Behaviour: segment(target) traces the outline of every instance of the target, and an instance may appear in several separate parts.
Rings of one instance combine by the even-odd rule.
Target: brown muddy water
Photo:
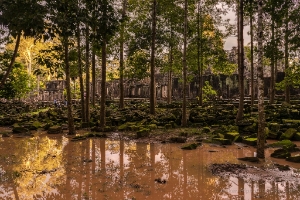
[[[239,163],[237,157],[253,156],[254,149],[250,147],[240,148],[236,144],[226,148],[215,146],[206,145],[199,147],[195,150],[185,151],[181,150],[179,144],[160,144],[138,143],[127,141],[117,141],[106,139],[90,139],[71,143],[70,138],[60,136],[39,135],[41,136],[18,138],[0,138],[0,199],[18,199],[22,200],[41,199],[87,199],[100,200],[105,199],[114,200],[133,199],[137,200],[144,199],[158,200],[165,199],[185,200],[190,199],[201,199],[205,200],[214,199],[273,199],[300,199],[300,183],[296,180],[281,178],[274,180],[265,179],[263,173],[260,180],[229,176],[221,177],[212,175],[207,166],[212,163]],[[295,170],[288,171],[293,178],[299,175],[300,164],[293,164]],[[267,158],[266,163],[270,165],[274,162],[280,162],[280,160]],[[268,156],[272,150],[266,150]],[[285,164],[282,160],[281,164]]]

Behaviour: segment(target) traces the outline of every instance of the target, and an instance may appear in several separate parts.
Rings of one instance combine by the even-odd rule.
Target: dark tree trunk
[[[187,112],[186,106],[187,102],[186,98],[187,82],[187,63],[186,59],[187,49],[187,29],[188,21],[187,17],[188,13],[188,9],[187,7],[188,5],[187,0],[185,0],[184,9],[184,37],[183,54],[183,95],[182,112],[182,126],[185,127],[187,126],[187,116],[186,118]]]
[[[202,25],[201,8],[200,2],[198,2],[198,6],[197,21],[198,26],[197,31],[198,38],[197,39],[197,57],[197,61],[199,77],[199,97],[199,105],[202,106],[203,104],[203,70],[202,63],[203,59],[202,53],[203,55],[202,48],[202,30],[203,26]]]
[[[70,75],[69,58],[68,41],[68,37],[65,36],[63,40],[64,46],[64,51],[65,61],[64,59],[66,77],[66,84],[67,98],[67,102],[68,120],[68,125],[69,133],[67,134],[71,135],[75,134],[74,122],[73,118],[72,109],[71,92],[70,79]]]
[[[86,63],[86,98],[85,102],[86,104],[86,122],[90,123],[90,59],[90,54],[89,35],[89,27],[90,26],[86,25],[86,57],[85,55]]]
[[[150,71],[151,75],[150,80],[151,78],[150,85],[150,114],[155,114],[156,93],[155,82],[155,49],[156,31],[156,9],[157,1],[155,0],[153,0],[153,4],[152,23],[152,30],[151,49],[151,67]]]
[[[121,24],[120,39],[120,83],[119,81],[120,89],[120,93],[119,108],[124,108],[124,21],[122,25]],[[123,0],[123,4],[122,19],[124,20],[126,16],[126,10],[127,0]]]
[[[92,47],[92,105],[95,106],[96,90],[96,54],[95,49],[96,48]]]
[[[270,91],[270,104],[274,104],[275,90],[275,52],[278,52],[274,49],[276,48],[274,42],[275,44],[275,35],[274,18],[273,20],[272,18],[271,31],[271,40],[273,52],[271,56],[271,74]],[[273,13],[272,15],[274,15]],[[273,16],[271,17],[273,18]]]
[[[258,88],[258,127],[257,148],[257,157],[260,158],[264,158],[265,156],[265,150],[264,152],[265,144],[265,123],[264,102],[264,91],[263,60],[263,9],[263,0],[259,0],[258,3],[258,27],[257,34],[258,40],[257,44],[258,50],[258,63],[257,68]]]
[[[77,39],[78,57],[78,66],[79,76],[80,88],[81,106],[81,113],[82,121],[84,122],[86,121],[85,114],[85,109],[84,92],[83,74],[83,73],[81,61],[81,44],[80,35],[80,31],[79,22],[77,25]]]
[[[106,113],[105,109],[106,95],[106,41],[104,40],[102,44],[102,65],[101,78],[102,76],[101,83],[101,94],[100,111],[100,126],[103,130],[105,128],[106,122]]]
[[[285,24],[285,28],[284,43],[284,47],[285,55],[284,60],[285,66],[285,70],[286,72],[289,67],[289,54],[288,43],[289,45],[288,36],[289,38],[288,33],[289,32],[288,25],[288,12],[286,15]],[[288,103],[290,103],[290,86],[288,82],[285,84],[287,84],[285,88],[285,101]]]
[[[250,58],[251,66],[251,105],[252,109],[254,105],[255,92],[254,81],[254,56],[253,58],[254,52],[254,46],[253,41],[254,43],[253,34],[253,4],[251,0],[251,5],[250,28],[250,33],[251,47],[250,52],[251,60]]]
[[[6,72],[1,81],[0,88],[2,88],[4,86],[5,82],[9,75],[12,70],[13,66],[15,62],[15,61],[18,51],[20,43],[21,33],[20,31],[17,36],[16,44],[15,47],[14,52],[12,56],[10,64]]]
[[[240,0],[239,3],[239,19],[238,24],[239,22],[238,29],[238,51],[239,53],[238,58],[239,56],[238,62],[239,60],[238,67],[239,86],[239,91],[240,95],[239,100],[239,105],[238,112],[236,118],[236,122],[237,122],[243,119],[244,100],[244,51],[243,28],[243,0]]]

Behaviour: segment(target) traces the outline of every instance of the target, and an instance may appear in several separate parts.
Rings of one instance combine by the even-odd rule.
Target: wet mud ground
[[[274,149],[266,149],[266,162],[256,164],[240,161],[236,158],[253,156],[255,149],[251,147],[243,147],[236,145],[232,145],[225,148],[220,146],[205,144],[194,150],[180,150],[181,144],[166,144],[112,139],[94,138],[73,142],[68,137],[60,135],[47,135],[41,132],[32,137],[18,137],[0,138],[0,199],[19,199],[23,200],[40,199],[97,199],[106,199],[113,200],[130,199],[134,200],[145,199],[174,199],[178,200],[197,199],[207,200],[212,199],[279,199],[300,199],[300,164],[291,163],[278,159],[269,158]],[[213,173],[209,167],[212,164],[227,164],[229,168],[236,164],[243,164],[244,169],[232,169],[230,173]],[[292,169],[286,171],[281,171],[276,168],[276,163],[284,165],[288,164]]]

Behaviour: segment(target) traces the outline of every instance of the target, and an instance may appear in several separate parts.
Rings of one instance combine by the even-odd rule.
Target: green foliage
[[[33,79],[34,78],[29,75],[28,74],[25,66],[19,63],[15,63],[14,67],[6,83],[2,89],[0,91],[0,97],[10,99],[17,98],[21,98],[25,96],[35,87]],[[0,75],[0,78],[2,78],[2,75]]]
[[[125,75],[129,78],[134,79],[132,78],[142,79],[149,76],[150,75],[149,68],[150,67],[149,56],[146,52],[145,50],[140,50],[136,52],[128,59],[128,66],[125,70]]]
[[[209,100],[212,100],[217,94],[217,93],[212,87],[207,80],[206,82],[205,80],[205,83],[203,87],[203,102],[205,102]]]
[[[286,86],[293,86],[295,88],[299,88],[300,84],[300,64],[299,60],[297,63],[296,61],[292,63],[292,64],[289,68],[285,70],[285,76],[284,80],[278,83],[276,83],[276,89],[279,90],[285,90]]]

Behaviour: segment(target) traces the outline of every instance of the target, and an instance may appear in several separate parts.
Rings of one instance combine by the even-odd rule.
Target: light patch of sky
[[[225,39],[224,49],[226,50],[229,50],[233,48],[231,47],[237,46],[237,37],[235,36],[231,36]],[[222,17],[225,19],[230,19],[230,23],[234,25],[236,25],[236,13],[234,11],[230,10],[229,10],[227,14]],[[244,27],[244,44],[245,46],[249,44],[250,44],[250,37],[248,33],[250,30],[250,29],[249,25],[245,26]]]

